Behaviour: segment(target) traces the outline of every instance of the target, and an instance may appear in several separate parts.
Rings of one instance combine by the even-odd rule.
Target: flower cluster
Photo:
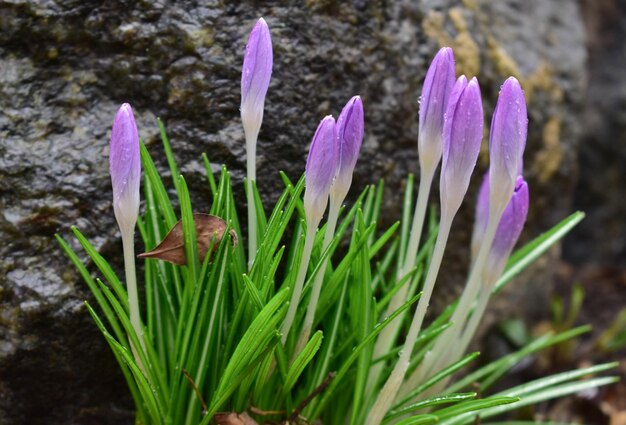
[[[418,145],[422,172],[432,174],[441,160],[442,164],[440,184],[442,223],[445,231],[449,227],[467,191],[480,149],[483,132],[483,111],[479,84],[475,77],[469,80],[463,75],[454,81],[454,58],[451,48],[442,48],[435,57],[427,73],[421,98]],[[490,134],[490,171],[483,184],[479,198],[473,244],[476,257],[469,283],[483,280],[492,285],[502,272],[505,263],[520,234],[528,209],[528,188],[521,174],[527,127],[527,114],[523,92],[517,80],[511,77],[504,83],[493,115]],[[337,121],[330,115],[322,119],[313,137],[306,163],[304,205],[308,234],[305,246],[312,247],[313,239],[330,199],[332,212],[328,215],[334,219],[350,188],[354,169],[363,139],[364,125],[363,105],[360,96],[354,96],[344,107]],[[130,105],[124,103],[117,114],[111,139],[111,176],[113,185],[115,213],[121,228],[126,233],[133,230],[138,212],[140,168],[137,130]],[[248,147],[248,157],[254,159],[254,146],[262,121],[265,98],[269,85],[273,62],[271,40],[267,23],[261,18],[254,27],[246,46],[241,85],[242,94],[241,111]],[[305,248],[300,266],[301,272],[294,289],[288,315],[283,328],[283,339],[287,336],[291,325],[290,318],[297,308],[310,256],[310,249]],[[430,267],[431,282],[426,278],[425,294],[420,303],[426,305],[438,270],[435,260]],[[444,248],[448,232],[439,232],[447,234],[437,246]],[[468,285],[470,295],[476,296],[476,290]],[[413,264],[412,258],[406,258],[405,264]],[[253,171],[249,176],[249,181],[255,180]],[[251,233],[255,225],[250,222]],[[256,252],[248,252],[252,258]],[[415,255],[409,251],[406,256]]]
[[[464,340],[476,330],[469,322],[470,309],[479,293],[487,298],[500,275],[525,222],[528,208],[528,188],[521,175],[522,157],[526,140],[527,115],[524,96],[518,81],[511,76],[503,85],[493,117],[490,135],[490,159],[489,184],[484,186],[479,198],[477,223],[473,245],[478,251],[463,294],[451,321],[452,325],[436,342],[431,351],[409,379],[405,380],[414,346],[422,325],[439,270],[452,222],[466,194],[479,153],[483,135],[483,113],[480,89],[476,77],[469,80],[462,74],[453,85],[454,59],[450,48],[442,48],[435,57],[428,71],[421,99],[418,146],[422,178],[429,186],[435,168],[442,157],[440,185],[441,219],[439,231],[433,254],[423,286],[423,291],[399,358],[370,412],[367,423],[373,425],[380,423],[399,392],[405,396],[423,380],[450,363],[456,361],[467,347],[458,348],[455,339],[465,330]],[[423,211],[429,189],[421,187],[411,237],[410,248],[404,261],[404,271],[413,266],[424,216]],[[395,335],[385,339],[385,334],[394,330],[384,330],[380,340],[385,344],[377,347],[381,353],[389,349]],[[472,316],[473,321],[478,321],[484,310],[477,309]]]
[[[522,231],[529,209],[529,191],[522,168],[528,121],[526,104],[520,83],[512,76],[502,84],[489,131],[489,170],[483,178],[478,195],[470,253],[471,265],[464,290],[453,312],[428,329],[423,326],[453,223],[467,193],[483,141],[484,117],[480,85],[476,77],[456,76],[453,49],[440,48],[427,71],[420,100],[417,145],[419,160],[419,189],[414,208],[412,201],[413,176],[409,176],[403,218],[413,216],[412,224],[403,223],[399,239],[393,236],[400,223],[377,233],[383,186],[366,188],[354,207],[343,209],[364,137],[364,106],[360,95],[350,98],[336,119],[329,115],[321,119],[311,140],[303,178],[295,185],[283,174],[286,188],[268,219],[256,186],[256,149],[272,73],[273,52],[269,26],[259,18],[249,36],[243,61],[240,110],[247,152],[246,187],[248,224],[248,251],[235,243],[240,230],[229,173],[224,166],[217,186],[208,158],[204,157],[213,204],[209,214],[194,213],[183,176],[173,175],[181,216],[179,220],[147,150],[140,143],[131,105],[124,103],[115,116],[110,143],[110,170],[113,192],[113,208],[123,241],[126,287],[80,233],[73,229],[113,290],[92,278],[66,243],[60,242],[82,273],[107,319],[106,324],[89,305],[89,309],[113,350],[136,401],[138,423],[207,425],[213,420],[224,424],[252,405],[270,416],[288,415],[268,422],[309,422],[382,424],[423,407],[475,398],[475,393],[446,394],[449,376],[461,362]],[[422,243],[421,238],[431,187],[439,164],[440,219],[436,237]],[[139,256],[145,259],[145,290],[138,291],[133,243],[137,223],[146,248],[156,248]],[[459,412],[470,412],[517,402],[517,397],[496,397],[461,406]],[[145,215],[138,221],[142,164],[145,169]],[[351,227],[352,237],[340,262],[334,250]],[[432,414],[420,414],[400,423],[432,423]],[[298,217],[288,249],[283,245],[293,217]],[[146,294],[144,315],[140,309],[139,294]],[[171,149],[162,131],[165,152]],[[243,421],[255,425],[249,416]]]

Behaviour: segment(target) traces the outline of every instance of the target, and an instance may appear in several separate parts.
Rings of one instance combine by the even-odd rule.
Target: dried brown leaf
[[[214,417],[218,425],[258,425],[258,423],[253,419],[245,412],[241,413],[227,412],[220,413],[216,413]]]
[[[222,239],[227,228],[227,223],[222,218],[208,214],[194,213],[193,216],[196,233],[197,245],[199,258],[203,260],[207,253],[213,239],[214,239],[213,252]],[[147,258],[160,259],[178,265],[186,265],[186,259],[184,245],[182,221],[179,220],[169,232],[157,247],[150,251],[138,255],[139,258]],[[230,230],[230,234],[232,238],[233,245],[237,245],[237,237],[234,231]]]

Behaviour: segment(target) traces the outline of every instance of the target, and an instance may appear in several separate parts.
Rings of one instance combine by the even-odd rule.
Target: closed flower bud
[[[272,71],[273,58],[271,38],[268,26],[264,19],[260,18],[254,27],[249,37],[247,45],[243,64],[241,84],[241,113],[244,129],[247,134],[254,135],[255,139],[259,131],[262,122],[265,99],[269,84]]]
[[[122,234],[127,234],[134,231],[139,209],[140,197],[140,184],[141,170],[138,133],[131,106],[126,103],[121,106],[116,115],[113,125],[110,143],[109,166],[113,191],[113,203],[115,216]]]
[[[334,182],[331,188],[331,194],[340,204],[344,200],[349,190],[352,181],[352,177],[363,139],[364,121],[363,105],[360,96],[354,96],[344,107],[336,123],[337,133],[337,142],[339,149],[339,157],[337,163],[337,169]]]
[[[437,54],[433,60],[427,72],[420,100],[418,150],[421,169],[434,171],[441,158],[442,153],[444,117],[448,103],[448,99],[454,85],[455,80],[454,57],[451,48],[443,47]]]
[[[499,96],[492,119],[490,135],[490,173],[491,199],[492,207],[501,211],[507,204],[515,187],[517,176],[521,174],[522,158],[526,143],[528,119],[524,94],[519,83],[514,77],[509,77],[501,88]]]
[[[329,115],[322,120],[319,125],[313,138],[310,148],[306,165],[305,176],[305,186],[304,205],[307,221],[307,226],[317,226],[321,220],[327,205],[331,185],[332,185],[337,167],[338,155],[338,145],[335,140],[336,138],[336,126],[334,118]]]
[[[492,284],[499,278],[514,247],[518,240],[527,217],[529,204],[529,194],[528,185],[520,175],[516,180],[516,184],[512,196],[503,213],[498,226],[483,275],[485,282]]]
[[[480,90],[477,79],[473,78],[468,82],[465,76],[461,76],[457,81],[452,91],[446,112],[446,117],[444,125],[444,133],[443,156],[440,186],[442,209],[442,213],[455,213],[460,206],[469,186],[470,179],[478,157],[483,133],[483,113]]]

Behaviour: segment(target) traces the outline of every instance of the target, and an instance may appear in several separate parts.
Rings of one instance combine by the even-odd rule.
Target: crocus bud
[[[465,76],[461,76],[455,84],[449,99],[444,125],[443,148],[443,156],[440,185],[442,215],[448,213],[453,215],[460,206],[469,186],[470,179],[478,157],[483,133],[483,112],[479,84],[475,77],[468,82]]]
[[[268,88],[272,71],[273,58],[271,38],[268,26],[264,19],[260,18],[254,27],[250,35],[247,43],[242,72],[241,87],[241,115],[246,135],[253,135],[255,139],[259,131],[262,122],[265,98]]]
[[[420,100],[418,150],[421,169],[433,172],[440,160],[442,153],[444,116],[448,103],[448,99],[454,85],[455,79],[454,58],[452,50],[448,47],[443,47],[437,54],[433,60],[427,72],[424,83]]]
[[[353,96],[343,109],[337,121],[336,127],[337,129],[336,142],[339,148],[339,157],[337,163],[337,170],[335,176],[335,180],[331,188],[331,196],[339,203],[343,202],[349,190],[352,180],[353,171],[357,160],[363,139],[364,121],[363,105],[360,96]]]
[[[109,167],[113,191],[113,203],[115,216],[121,231],[123,235],[134,231],[139,209],[140,197],[139,191],[141,170],[138,133],[131,106],[125,102],[119,109],[114,120],[110,142]]]
[[[513,77],[509,77],[502,86],[492,119],[490,135],[490,191],[491,207],[500,212],[507,204],[516,185],[517,176],[521,174],[522,158],[526,143],[528,119],[524,94],[518,81]]]
[[[307,226],[317,226],[321,220],[328,202],[329,193],[337,167],[338,155],[338,146],[335,141],[336,135],[336,124],[334,118],[329,115],[322,120],[319,124],[311,144],[306,165],[305,176],[305,184],[304,207],[307,218]]]
[[[500,220],[488,258],[483,275],[484,281],[490,284],[495,283],[502,273],[509,257],[520,235],[527,217],[529,202],[529,193],[528,186],[522,176],[517,177],[512,197],[506,207]]]
[[[487,228],[489,216],[489,173],[487,172],[483,177],[481,185],[479,190],[476,204],[474,225],[471,243],[471,255],[472,263],[476,258],[483,240],[483,237]]]

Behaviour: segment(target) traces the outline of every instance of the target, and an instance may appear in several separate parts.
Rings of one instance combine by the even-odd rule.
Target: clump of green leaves
[[[72,231],[99,271],[100,278],[95,278],[61,236],[57,239],[90,288],[97,306],[85,305],[110,346],[125,377],[137,409],[137,424],[210,424],[217,412],[246,412],[259,423],[363,423],[401,347],[400,342],[381,358],[372,356],[377,335],[397,316],[408,322],[408,315],[402,315],[420,298],[418,289],[432,249],[437,229],[435,220],[431,221],[426,242],[418,255],[415,268],[397,280],[398,254],[407,248],[408,226],[398,221],[388,228],[379,228],[384,185],[368,186],[351,206],[343,207],[335,234],[327,248],[322,250],[324,226],[317,232],[302,299],[306,299],[320,266],[328,259],[312,335],[300,352],[294,352],[299,328],[303,324],[306,302],[298,310],[293,330],[283,347],[280,332],[303,249],[305,226],[302,198],[303,178],[294,183],[281,173],[285,189],[271,209],[264,206],[254,186],[259,249],[249,270],[242,244],[234,244],[229,232],[203,257],[199,256],[192,206],[186,181],[180,174],[161,122],[162,139],[178,199],[170,200],[166,183],[162,180],[145,146],[141,144],[141,162],[145,173],[143,183],[145,208],[137,223],[146,251],[155,248],[180,219],[182,223],[186,264],[181,266],[154,259],[144,260],[142,336],[138,335],[131,324],[126,288],[111,266],[75,227]],[[523,348],[481,368],[433,394],[432,389],[477,358],[474,352],[447,366],[395,402],[382,423],[421,424],[441,423],[450,424],[473,423],[476,416],[486,418],[517,408],[616,381],[614,377],[583,378],[615,366],[606,364],[548,377],[494,394],[488,391],[497,380],[528,355],[577,336],[589,329],[583,327],[537,338]],[[561,238],[584,217],[577,212],[513,254],[497,286],[497,290]],[[230,175],[224,166],[215,180],[207,155],[203,155],[212,207],[209,213],[222,218],[236,235],[241,235]],[[450,306],[419,334],[408,370],[415,369],[439,335],[449,326],[448,321],[454,306]],[[392,296],[407,281],[417,282],[407,299],[392,315],[383,315]],[[413,180],[410,176],[406,186],[403,218],[409,217],[412,210]],[[379,382],[367,381],[373,367],[381,367]],[[287,233],[290,224],[296,226],[292,234]],[[348,240],[346,249],[338,246]]]
[[[472,264],[463,295],[427,326],[423,326],[453,221],[467,191],[483,138],[483,109],[478,79],[461,76],[456,81],[452,49],[442,47],[428,70],[423,89],[418,146],[421,173],[417,203],[413,208],[413,178],[410,174],[406,185],[402,222],[380,228],[383,184],[367,187],[350,207],[343,207],[364,134],[364,112],[361,97],[352,97],[336,120],[330,115],[321,121],[311,143],[304,176],[295,183],[281,173],[285,189],[271,210],[264,207],[256,185],[256,146],[273,65],[272,43],[268,25],[261,17],[250,34],[243,63],[241,114],[247,149],[247,255],[237,241],[241,232],[229,174],[224,166],[216,182],[207,156],[203,157],[212,204],[210,215],[193,211],[186,182],[180,174],[161,121],[159,127],[177,198],[173,203],[145,146],[140,144],[131,105],[123,104],[115,118],[109,155],[114,210],[123,240],[126,286],[78,229],[72,230],[105,279],[95,281],[66,241],[58,240],[91,289],[101,311],[86,306],[111,347],[126,378],[137,407],[138,424],[274,423],[377,424],[467,423],[541,401],[613,382],[614,378],[577,379],[615,366],[608,364],[548,377],[497,394],[490,394],[488,388],[526,355],[577,336],[584,328],[569,329],[531,341],[516,352],[478,370],[456,383],[451,377],[475,359],[479,353],[464,354],[493,293],[582,220],[582,213],[573,215],[511,256],[528,214],[529,190],[521,174],[527,127],[526,103],[520,83],[512,76],[502,86],[492,121],[490,136],[490,169],[480,188],[472,246]],[[431,221],[425,243],[420,247],[431,183],[441,161],[441,219]],[[134,253],[135,224],[139,229],[145,248],[145,301],[140,304]],[[142,165],[144,170],[145,214],[138,218]],[[319,227],[329,204],[328,220]]]

